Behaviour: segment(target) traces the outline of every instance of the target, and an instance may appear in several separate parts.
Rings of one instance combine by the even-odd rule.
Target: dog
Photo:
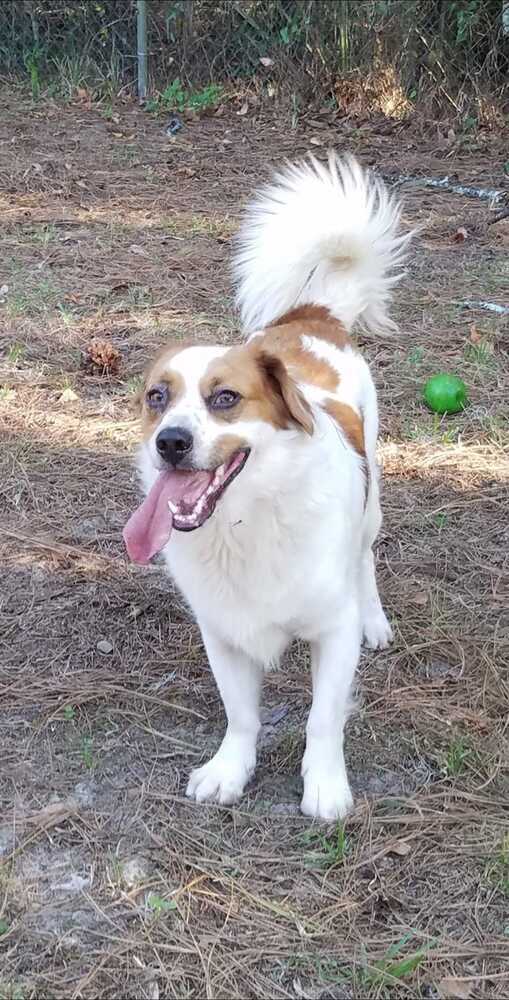
[[[376,391],[367,365],[349,337],[356,323],[375,333],[395,327],[387,313],[393,285],[400,276],[409,234],[400,233],[400,207],[380,181],[366,173],[354,159],[331,156],[326,166],[312,159],[284,168],[247,208],[233,260],[245,340],[234,346],[166,344],[147,370],[142,405],[142,442],[137,461],[146,497],[123,531],[130,558],[144,564],[159,552],[196,618],[227,717],[226,735],[213,758],[190,774],[187,796],[229,804],[239,800],[255,768],[263,672],[274,667],[294,637],[310,643],[313,694],[302,764],[302,813],[328,822],[344,816],[353,805],[343,752],[343,732],[362,639],[372,648],[386,648],[393,636],[378,595],[372,547],[381,525],[376,447],[378,424]]]

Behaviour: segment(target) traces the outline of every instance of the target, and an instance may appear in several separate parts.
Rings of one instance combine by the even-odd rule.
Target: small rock
[[[122,878],[126,885],[131,888],[144,882],[149,876],[151,872],[151,864],[147,859],[140,855],[138,855],[124,861],[122,861]]]
[[[112,653],[114,648],[112,643],[108,639],[103,639],[98,642],[96,647],[98,651],[103,655],[108,655]]]
[[[179,118],[175,117],[169,121],[166,127],[166,135],[171,136],[175,135],[183,126]]]

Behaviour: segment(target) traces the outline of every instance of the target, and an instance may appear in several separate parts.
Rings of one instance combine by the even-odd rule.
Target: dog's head
[[[217,503],[238,477],[242,478],[246,466],[252,470],[270,461],[271,452],[277,453],[282,433],[287,438],[313,434],[312,410],[280,358],[264,350],[262,337],[256,337],[244,345],[231,348],[194,346],[165,348],[159,355],[147,374],[142,397],[143,450],[157,477],[145,501],[128,522],[124,535],[129,554],[137,561],[146,562],[167,543],[172,529],[192,531],[201,527],[214,513]]]

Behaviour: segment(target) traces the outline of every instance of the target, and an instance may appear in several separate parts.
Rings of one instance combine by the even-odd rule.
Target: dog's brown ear
[[[301,392],[293,378],[289,374],[286,367],[279,357],[261,350],[258,356],[258,362],[268,385],[283,412],[287,422],[293,423],[300,427],[309,435],[313,435],[314,427],[312,412],[309,404]]]

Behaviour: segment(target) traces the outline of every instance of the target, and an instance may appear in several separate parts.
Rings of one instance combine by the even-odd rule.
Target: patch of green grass
[[[25,1000],[25,993],[21,985],[11,982],[0,982],[0,1000]]]
[[[283,769],[291,770],[301,758],[303,751],[302,736],[300,731],[296,730],[289,730],[282,735],[277,747],[277,764]]]
[[[140,375],[136,375],[128,378],[123,386],[123,390],[125,394],[132,397],[136,397],[143,387],[144,383],[144,378]]]
[[[31,243],[45,247],[53,240],[57,238],[57,229],[52,223],[29,227],[24,228],[22,234],[25,239]]]
[[[211,238],[227,238],[231,236],[235,230],[235,225],[232,219],[207,216],[203,215],[193,215],[186,217],[175,217],[166,221],[164,225],[168,232],[172,235],[185,237],[192,236],[207,236]]]
[[[75,720],[76,715],[76,711],[73,705],[66,705],[63,710],[63,719],[66,721],[71,722]]]
[[[58,313],[60,314],[64,326],[68,328],[78,321],[78,317],[75,311],[71,309],[67,306],[61,303],[60,302],[57,306]]]
[[[59,291],[51,279],[43,279],[31,285],[23,285],[21,279],[13,289],[7,301],[7,313],[12,319],[28,314],[37,314],[44,313],[57,305],[59,298]]]
[[[413,367],[418,367],[422,363],[424,356],[424,348],[417,346],[412,349],[412,350],[409,354],[407,360],[409,365]]]
[[[152,912],[157,915],[160,915],[166,912],[172,911],[177,909],[177,902],[173,899],[167,899],[155,893],[150,893],[147,900],[147,905]]]
[[[131,285],[128,289],[126,298],[129,304],[135,306],[149,306],[153,304],[153,295],[150,288],[146,286]]]
[[[224,94],[224,88],[217,84],[212,83],[198,90],[186,90],[178,77],[156,97],[148,100],[145,105],[146,110],[153,113],[177,111],[181,113],[188,111],[194,111],[198,112],[217,107]]]
[[[440,533],[445,526],[446,526],[448,518],[446,513],[440,512],[433,516],[433,521]]]
[[[456,735],[451,741],[448,746],[443,758],[443,768],[447,777],[456,777],[463,773],[467,770],[469,761],[472,755],[472,749],[464,737],[460,735]]]
[[[304,844],[316,846],[314,850],[305,855],[305,863],[307,867],[327,869],[344,862],[350,847],[343,824],[339,823],[334,835],[328,836],[318,831],[312,830],[306,831],[303,837]]]
[[[437,414],[430,414],[423,411],[421,419],[419,420],[408,418],[404,421],[403,432],[403,436],[408,440],[421,443],[432,442],[436,442],[444,444],[455,444],[461,432],[461,426],[455,423],[450,424],[450,418]]]
[[[91,737],[82,737],[80,750],[83,763],[85,767],[89,770],[95,769],[97,762],[94,756],[93,747],[93,741]]]
[[[493,886],[505,896],[509,898],[509,833],[503,839],[498,852],[495,857],[491,860],[486,869],[486,877]]]
[[[506,415],[503,411],[499,413],[481,415],[480,422],[482,429],[488,437],[493,442],[503,448],[508,447],[509,443],[509,414]]]
[[[9,348],[7,354],[7,362],[10,364],[15,365],[19,362],[23,362],[26,352],[26,347],[20,343],[14,342]]]
[[[488,341],[481,341],[478,343],[468,343],[465,348],[464,355],[466,361],[480,368],[485,368],[492,369],[498,366],[498,360],[494,353],[492,344]]]
[[[15,390],[7,386],[0,386],[0,401],[10,402],[15,398],[16,394]]]
[[[112,161],[117,163],[122,166],[132,166],[136,163],[141,163],[140,152],[137,147],[131,144],[120,144],[120,143],[111,150],[111,157]]]
[[[396,985],[404,983],[422,963],[430,946],[408,954],[403,954],[405,947],[414,935],[411,931],[388,948],[383,958],[370,963],[366,955],[358,967],[351,968],[329,956],[298,955],[289,960],[289,969],[303,971],[318,978],[320,983],[328,985],[343,983],[354,989],[356,997],[365,996],[372,991],[376,991],[376,996],[389,1000]]]

